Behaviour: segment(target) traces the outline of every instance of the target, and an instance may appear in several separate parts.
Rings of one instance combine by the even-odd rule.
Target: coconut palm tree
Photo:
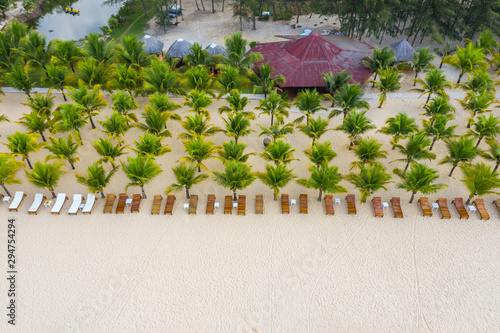
[[[227,120],[223,118],[226,126],[226,135],[229,137],[234,137],[236,142],[238,142],[239,137],[248,135],[253,131],[250,127],[250,121],[248,117],[243,113],[237,113],[235,114],[229,114]]]
[[[449,121],[455,119],[450,115],[436,115],[434,122],[429,121],[424,119],[422,120],[423,130],[427,135],[427,136],[432,137],[432,143],[428,150],[432,151],[435,143],[439,140],[443,140],[448,139],[454,136],[454,131],[458,125],[446,126]]]
[[[67,82],[66,68],[57,65],[52,62],[46,65],[46,69],[41,78],[42,83],[51,88],[54,88],[60,90],[63,96],[64,101],[68,101],[64,92],[64,87],[66,86]]]
[[[34,112],[40,115],[44,115],[50,118],[55,104],[54,101],[55,96],[52,95],[51,90],[50,90],[44,95],[39,93],[35,93],[33,97],[28,97],[28,103],[21,103],[31,108],[32,112]]]
[[[469,163],[478,155],[480,154],[480,150],[474,146],[474,138],[463,136],[458,137],[450,139],[446,141],[446,146],[448,150],[448,155],[439,162],[439,165],[447,164],[451,164],[452,168],[448,176],[451,177],[453,172],[458,165]]]
[[[451,48],[451,44],[450,42],[446,42],[444,47],[442,50],[439,48],[434,48],[434,52],[440,57],[442,58],[439,66],[440,70],[442,67],[444,58],[448,56],[453,54],[455,52],[455,48]]]
[[[292,157],[296,149],[291,146],[290,144],[286,143],[281,140],[276,140],[278,141],[271,142],[266,148],[264,152],[259,155],[265,160],[274,162],[276,165],[281,164],[288,164],[294,160],[299,160]]]
[[[207,68],[199,66],[194,67],[190,67],[184,74],[182,82],[182,86],[184,86],[189,91],[193,90],[198,91],[202,91],[211,96],[215,97],[213,90],[214,80],[213,76]]]
[[[368,137],[359,140],[356,144],[352,149],[358,159],[356,162],[352,162],[353,168],[368,164],[368,165],[372,165],[376,163],[378,159],[386,159],[388,152],[380,149],[384,146],[375,139]]]
[[[251,119],[254,119],[254,112],[244,111],[244,110],[248,103],[248,98],[241,95],[238,90],[232,90],[226,98],[227,102],[228,102],[229,106],[223,106],[218,109],[220,113],[226,112],[233,113],[243,113]]]
[[[192,90],[188,95],[184,97],[185,100],[184,105],[190,107],[189,111],[195,112],[196,114],[205,116],[210,121],[210,113],[207,108],[208,106],[212,104],[212,100],[204,91],[200,91]]]
[[[388,190],[386,184],[390,183],[392,178],[391,175],[386,172],[385,167],[380,163],[376,162],[370,166],[369,164],[361,165],[359,173],[352,172],[345,176],[344,178],[350,182],[359,189],[360,193],[360,200],[363,204],[370,195],[381,189]]]
[[[80,160],[77,156],[78,143],[73,141],[73,135],[69,134],[66,138],[62,138],[56,139],[52,137],[49,137],[50,144],[44,147],[46,149],[50,151],[53,155],[49,155],[46,157],[46,161],[53,159],[57,159],[63,162],[66,161],[70,164],[73,170],[75,170],[74,163]]]
[[[397,168],[393,171],[401,180],[401,182],[397,184],[397,188],[405,190],[412,193],[409,203],[413,203],[414,197],[417,192],[419,192],[426,195],[434,193],[446,188],[448,185],[441,183],[434,183],[439,177],[438,171],[427,166],[427,165],[419,163],[414,163],[408,172],[405,172]]]
[[[289,116],[288,110],[290,106],[290,104],[286,95],[287,94],[279,94],[275,91],[271,91],[267,97],[263,100],[260,100],[259,106],[255,108],[260,111],[259,116],[263,114],[271,116],[271,122],[270,126],[273,126],[274,119],[275,117],[279,124],[283,123],[285,118]]]
[[[111,95],[113,105],[112,109],[120,114],[126,118],[127,124],[131,121],[139,122],[134,112],[129,112],[139,108],[138,104],[134,101],[132,96],[128,92],[120,90],[116,90],[114,94]]]
[[[98,161],[99,163],[104,162],[109,162],[114,170],[115,166],[116,158],[125,154],[124,149],[127,148],[121,144],[123,143],[113,144],[110,139],[106,139],[101,137],[97,140],[93,140],[93,145],[96,151],[102,158]]]
[[[312,145],[314,145],[316,141],[320,139],[320,137],[328,131],[333,129],[328,129],[329,124],[328,120],[323,119],[319,116],[317,119],[311,118],[308,125],[298,125],[299,130],[305,134],[310,138],[312,139]]]
[[[245,154],[244,151],[247,146],[243,143],[238,143],[233,140],[228,141],[230,142],[224,142],[222,148],[218,152],[218,158],[224,163],[229,160],[234,160],[238,162],[246,162],[251,155],[255,155],[257,153],[251,153]]]
[[[473,122],[472,127],[467,133],[477,138],[476,148],[483,138],[492,139],[500,133],[500,120],[499,120],[491,114],[490,114],[488,118],[484,116],[479,116],[477,120]]]
[[[170,130],[166,129],[167,123],[170,117],[169,113],[159,111],[151,107],[146,107],[144,112],[141,114],[144,119],[145,123],[139,123],[135,124],[135,126],[147,133],[153,134],[157,136],[166,137],[171,137]]]
[[[51,132],[55,133],[62,132],[69,132],[67,131],[75,132],[77,140],[83,145],[80,130],[84,125],[88,123],[84,116],[83,116],[81,107],[75,104],[62,104],[57,107],[55,113],[54,111],[53,126]]]
[[[26,64],[31,65],[39,66],[44,69],[46,69],[46,65],[50,62],[53,51],[54,53],[53,47],[54,41],[47,42],[45,34],[40,34],[37,30],[31,29],[20,41],[19,47],[17,50],[21,56],[24,60]]]
[[[304,151],[305,155],[308,157],[311,162],[319,168],[324,162],[328,164],[331,160],[337,156],[337,153],[333,150],[331,142],[327,141],[323,143],[317,142],[313,145]]]
[[[149,65],[150,61],[153,57],[145,52],[143,49],[143,45],[144,43],[139,40],[137,36],[133,34],[122,36],[121,40],[121,44],[117,45],[116,58],[118,63],[121,63],[138,70],[145,67]]]
[[[430,103],[425,105],[424,108],[425,112],[422,115],[428,116],[433,123],[438,115],[447,115],[455,111],[455,107],[451,106],[449,102],[449,96],[439,96],[431,99]]]
[[[125,190],[126,190],[131,186],[140,186],[142,193],[142,198],[145,199],[147,198],[145,193],[144,186],[149,183],[157,176],[164,171],[156,164],[156,162],[152,156],[145,156],[139,153],[135,158],[127,157],[127,163],[121,162],[122,168],[127,177],[131,181],[126,185]]]
[[[78,106],[82,109],[88,119],[89,119],[92,126],[92,130],[96,128],[94,123],[92,117],[98,115],[101,107],[107,106],[107,101],[106,101],[102,92],[100,92],[98,87],[95,87],[90,90],[89,91],[85,85],[80,85],[78,89],[74,88],[70,88],[70,90],[68,94],[75,103]]]
[[[400,81],[403,76],[401,73],[393,68],[388,67],[379,71],[379,82],[375,83],[376,88],[380,90],[381,94],[380,93],[379,100],[380,103],[378,107],[380,109],[387,98],[387,92],[393,92],[398,91],[402,85]]]
[[[184,128],[185,132],[178,135],[179,138],[185,139],[189,139],[201,136],[205,136],[205,137],[214,135],[218,132],[223,131],[215,125],[209,124],[207,119],[205,119],[202,115],[196,114],[192,116],[187,114],[185,120],[181,122],[183,128]]]
[[[127,118],[119,113],[115,111],[111,115],[111,117],[105,116],[106,120],[104,121],[99,121],[103,129],[102,132],[106,133],[109,137],[114,139],[120,142],[122,138],[131,127],[131,126],[127,124],[128,122]]]
[[[291,181],[297,177],[293,174],[293,170],[289,170],[285,165],[278,165],[274,166],[272,165],[266,164],[266,172],[257,172],[256,174],[257,178],[261,180],[264,184],[268,186],[273,190],[274,200],[276,201],[279,196],[280,188],[284,187]]]
[[[481,32],[479,37],[475,44],[476,48],[481,48],[485,54],[493,54],[495,50],[495,48],[498,48],[500,44],[498,43],[494,37],[493,37],[491,32],[487,30],[485,30]],[[468,40],[465,41],[468,42]]]
[[[107,87],[110,89],[123,90],[127,91],[133,99],[135,94],[136,97],[137,90],[142,87],[142,77],[138,71],[134,67],[128,66],[125,64],[113,64],[111,74],[107,83]]]
[[[207,169],[203,162],[204,161],[213,157],[213,155],[217,152],[219,148],[213,142],[209,141],[205,141],[204,137],[200,136],[187,140],[183,141],[184,147],[185,145],[185,150],[188,155],[181,158],[180,161],[186,161],[192,163],[198,167],[198,172],[201,172],[201,168]]]
[[[469,117],[467,128],[470,128],[470,126],[474,121],[475,115],[492,111],[488,108],[494,103],[498,103],[498,99],[497,101],[494,94],[484,92],[479,94],[469,91],[463,100],[459,100],[460,105],[467,111],[470,113],[470,119]]]
[[[22,61],[19,59],[10,66],[10,67],[7,73],[4,75],[3,80],[9,85],[13,87],[18,90],[23,91],[30,98],[30,93],[33,87],[33,83],[30,78],[29,73],[30,75],[30,69],[28,65],[23,65]]]
[[[30,169],[34,169],[33,168],[29,159],[29,154],[36,152],[44,146],[44,144],[38,144],[37,141],[40,136],[36,133],[24,133],[15,131],[15,133],[7,136],[8,143],[4,143],[10,150],[13,154],[21,156],[23,162],[26,160]]]
[[[87,175],[82,175],[75,172],[75,176],[78,182],[79,183],[87,187],[88,192],[93,193],[101,192],[101,198],[105,198],[104,194],[104,190],[109,183],[112,177],[119,168],[113,168],[107,175],[104,168],[99,162],[95,162],[87,167]]]
[[[74,41],[57,40],[54,44],[54,52],[53,56],[54,56],[53,60],[55,65],[62,65],[71,68],[72,72],[75,73],[75,69],[74,67],[80,60],[83,55],[83,51],[77,47]]]
[[[4,115],[0,115],[0,122],[10,122],[10,120]]]
[[[423,87],[409,90],[414,91],[421,93],[420,97],[426,94],[428,95],[425,105],[427,105],[430,99],[433,94],[440,96],[446,95],[445,88],[451,88],[451,83],[447,80],[443,70],[437,69],[430,69],[427,74],[424,80],[420,79],[415,80]]]
[[[442,61],[447,64],[460,71],[459,78],[458,76],[457,84],[459,84],[464,74],[486,69],[487,65],[486,66],[485,56],[482,49],[477,47],[471,43],[467,43],[463,49],[459,46],[456,47],[456,54],[447,56]]]
[[[212,176],[214,180],[217,184],[221,186],[229,189],[233,191],[234,201],[237,201],[237,190],[243,190],[252,184],[256,178],[255,174],[251,170],[251,166],[247,164],[242,162],[238,162],[234,160],[230,160],[225,163],[225,172],[213,171]]]
[[[332,108],[335,104],[335,100],[334,96],[341,87],[347,85],[352,78],[348,70],[343,70],[334,75],[332,72],[322,73],[321,75],[329,94],[325,96],[332,101]]]
[[[477,94],[486,93],[490,93],[490,94],[495,92],[495,84],[493,80],[488,73],[484,70],[480,70],[473,73],[473,75],[468,74],[468,81],[459,85],[461,89],[465,90],[466,92],[470,91]]]
[[[436,155],[427,149],[431,143],[431,139],[427,137],[426,132],[420,132],[418,133],[411,133],[408,137],[408,141],[405,146],[398,144],[397,143],[396,147],[403,156],[404,154],[405,158],[394,160],[398,161],[407,162],[404,171],[404,174],[407,170],[409,165],[423,159],[432,160],[436,158]]]
[[[298,184],[307,188],[311,188],[319,190],[319,196],[317,200],[321,202],[323,193],[345,193],[348,191],[345,187],[338,185],[343,177],[339,172],[337,166],[329,166],[326,162],[321,164],[321,166],[309,165],[308,168],[311,174],[309,178],[301,178],[296,181]]]
[[[345,119],[349,112],[356,109],[362,110],[365,109],[369,109],[369,103],[361,99],[364,95],[364,90],[360,88],[359,82],[355,84],[348,84],[341,86],[337,92],[334,96],[335,101],[337,105],[342,109],[338,110],[335,109],[330,112],[329,118],[332,118],[342,113],[343,113]]]
[[[219,89],[219,93],[217,97],[219,99],[224,95],[228,93],[234,89],[241,89],[248,86],[250,84],[250,80],[246,76],[242,76],[237,68],[229,65],[218,65],[220,73],[216,78],[215,86]]]
[[[17,123],[22,125],[31,133],[36,133],[40,134],[41,138],[42,138],[43,142],[47,142],[43,132],[50,129],[51,125],[50,118],[43,114],[39,114],[33,111],[33,112],[27,114],[25,113],[23,117]]]
[[[435,56],[434,54],[431,54],[428,47],[424,48],[417,48],[415,52],[414,53],[413,66],[415,71],[414,86],[416,85],[418,74],[423,71],[432,66],[432,61],[434,60]]]
[[[194,165],[187,166],[185,163],[182,163],[172,168],[175,177],[178,183],[172,183],[166,190],[166,195],[174,191],[179,191],[184,187],[186,191],[186,198],[188,199],[190,198],[189,191],[193,185],[195,185],[209,178],[207,174],[196,174],[196,166]]]
[[[188,65],[193,67],[198,66],[204,66],[209,64],[211,56],[208,50],[204,49],[200,43],[194,42],[192,46],[188,49],[192,51],[192,52],[185,55],[183,59],[184,63],[188,64]]]
[[[247,50],[246,48],[248,41],[242,37],[241,31],[238,32],[234,33],[229,37],[225,37],[225,47],[228,54],[227,59],[225,56],[222,60],[224,64],[232,66],[236,68],[241,72],[239,74],[248,75],[250,66],[254,64],[259,61],[263,60],[263,56],[259,53],[253,52],[246,54]]]
[[[12,197],[10,193],[7,189],[5,185],[21,184],[21,180],[15,177],[18,171],[24,164],[23,162],[15,160],[15,155],[7,153],[0,153],[0,184],[8,196]]]
[[[149,66],[143,69],[142,73],[142,77],[145,91],[150,92],[162,94],[170,93],[175,94],[181,94],[184,92],[181,88],[180,81],[180,77],[178,73],[169,66],[166,62],[162,61],[155,57],[151,62]]]
[[[277,89],[278,84],[284,85],[287,79],[282,75],[272,75],[274,68],[270,66],[270,62],[266,62],[268,63],[263,64],[258,68],[257,72],[251,75],[250,78],[253,84],[253,93],[264,93],[264,99],[266,99],[269,94]]]
[[[111,42],[107,42],[97,33],[93,32],[89,32],[85,39],[84,44],[84,50],[86,55],[91,57],[95,59],[101,63],[109,63],[113,60],[115,53],[115,45]]]
[[[466,203],[467,206],[475,195],[479,197],[490,194],[500,194],[496,189],[500,188],[500,174],[489,166],[481,162],[474,164],[465,164],[460,167],[464,176],[461,180],[463,182],[470,194]]]
[[[312,90],[308,89],[305,89],[298,94],[294,104],[304,115],[296,120],[296,122],[301,122],[305,116],[306,120],[306,123],[308,126],[310,117],[319,111],[326,110],[326,108],[322,107],[321,104],[323,97],[318,93],[316,89]]]
[[[135,145],[137,149],[134,149],[138,154],[149,155],[156,157],[161,156],[171,151],[171,148],[166,145],[161,144],[162,138],[148,133],[145,133],[143,136],[139,135],[139,141],[134,140]]]
[[[286,124],[281,127],[278,125],[274,125],[269,128],[267,128],[261,125],[258,126],[263,130],[259,133],[259,137],[264,135],[272,137],[272,141],[276,141],[277,139],[284,138],[289,134],[292,134],[294,130],[294,123],[290,123]]]
[[[495,162],[495,165],[494,170],[495,172],[498,168],[500,164],[500,144],[497,140],[493,139],[487,139],[486,142],[488,144],[489,148],[488,150],[481,152],[481,156],[486,159],[486,160]]]
[[[77,79],[80,85],[84,85],[91,88],[100,87],[104,87],[109,80],[109,76],[111,71],[109,66],[103,62],[99,62],[95,59],[91,57],[82,60],[78,65],[78,72],[74,75]]]
[[[363,60],[363,64],[371,70],[375,75],[372,82],[375,87],[375,81],[380,70],[388,68],[390,65],[396,61],[396,57],[394,51],[388,46],[381,49],[376,47],[372,52],[372,56],[367,56],[367,60]]]
[[[164,94],[155,93],[149,96],[149,101],[151,105],[146,105],[144,108],[146,109],[151,108],[162,113],[167,114],[169,119],[179,120],[182,118],[178,115],[172,112],[178,109],[182,106],[172,101],[171,102],[168,96]]]
[[[335,129],[343,132],[349,135],[350,141],[350,147],[352,147],[360,135],[372,129],[377,128],[372,123],[370,119],[366,117],[366,111],[361,112],[351,111],[348,117],[344,118],[342,124],[335,128]]]
[[[394,150],[400,139],[405,138],[410,134],[418,131],[418,127],[414,118],[409,117],[406,113],[400,112],[395,117],[391,117],[386,120],[386,126],[382,127],[378,132],[388,135],[392,135],[393,137],[391,140],[392,149]]]
[[[42,188],[46,188],[51,192],[53,200],[56,197],[54,189],[57,186],[60,179],[66,172],[62,170],[63,164],[59,162],[49,163],[45,163],[37,161],[31,171],[25,170],[26,175],[27,179],[30,183],[36,187]]]

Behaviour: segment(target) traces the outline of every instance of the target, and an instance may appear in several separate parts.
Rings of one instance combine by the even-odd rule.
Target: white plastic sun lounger
[[[60,214],[60,212],[64,204],[68,198],[66,194],[64,193],[58,193],[56,201],[51,211],[52,214]]]
[[[23,200],[26,195],[24,192],[20,191],[16,191],[12,202],[10,206],[9,207],[9,211],[15,211],[17,212],[19,207]]]
[[[33,214],[37,215],[37,213],[42,204],[43,200],[47,199],[46,198],[43,194],[37,193],[31,206],[28,210],[29,215]]]
[[[96,198],[95,194],[88,194],[87,197],[87,199],[84,207],[82,211],[83,214],[87,213],[91,214]]]
[[[82,195],[80,194],[74,194],[73,198],[73,202],[69,210],[68,209],[68,214],[72,215],[76,215],[78,212],[79,207],[82,202]]]

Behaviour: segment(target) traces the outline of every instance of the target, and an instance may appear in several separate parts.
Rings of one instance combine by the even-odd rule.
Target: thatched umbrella
[[[217,55],[221,55],[225,57],[229,56],[228,55],[226,49],[218,44],[213,43],[209,45],[205,48],[207,49],[211,56]]]
[[[406,39],[404,39],[399,42],[390,45],[390,47],[394,50],[396,57],[396,62],[409,62],[413,61],[415,49],[408,43]]]
[[[162,52],[164,43],[155,38],[148,35],[145,35],[142,39],[141,37],[141,42],[144,42],[143,48],[145,52],[149,53],[150,54],[158,54]]]
[[[172,44],[168,50],[166,55],[167,57],[176,58],[183,58],[186,54],[190,54],[194,52],[190,49],[192,46],[192,44],[180,38],[179,38]]]

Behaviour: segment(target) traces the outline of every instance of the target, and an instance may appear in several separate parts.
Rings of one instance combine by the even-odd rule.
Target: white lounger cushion
[[[58,193],[56,201],[51,211],[51,213],[59,213],[66,199],[66,194],[64,193]]]
[[[82,201],[82,195],[80,194],[74,194],[73,201],[73,202],[69,210],[68,211],[69,214],[76,214]]]
[[[42,203],[44,196],[43,194],[37,193],[35,196],[34,200],[31,206],[28,211],[29,212],[37,212],[38,209]]]
[[[9,209],[17,209],[21,202],[23,198],[24,194],[24,192],[22,191],[16,191],[14,198],[10,206],[9,205]]]
[[[95,194],[88,194],[85,206],[82,211],[83,213],[87,213],[91,212],[93,206],[96,198]]]

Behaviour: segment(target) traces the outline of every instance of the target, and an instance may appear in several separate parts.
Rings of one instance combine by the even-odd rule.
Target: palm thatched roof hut
[[[220,45],[213,43],[209,45],[205,48],[207,49],[211,56],[217,55],[221,55],[225,57],[229,56],[225,48]]]
[[[190,54],[194,52],[190,49],[192,46],[192,44],[186,41],[181,38],[179,38],[172,44],[168,50],[166,55],[167,57],[176,58],[183,58],[186,54]]]
[[[148,35],[143,36],[140,41],[144,42],[143,47],[144,51],[150,54],[158,54],[162,52],[163,50],[164,43],[155,38]]]
[[[414,55],[415,49],[408,43],[406,39],[404,39],[399,42],[390,45],[390,47],[394,50],[396,57],[396,62],[412,62],[414,59]]]

